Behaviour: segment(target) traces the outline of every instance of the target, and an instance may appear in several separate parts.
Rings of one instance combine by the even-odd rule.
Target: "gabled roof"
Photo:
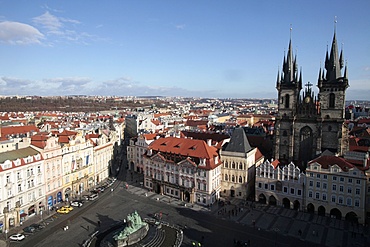
[[[323,169],[329,169],[330,166],[337,165],[344,171],[347,171],[352,168],[357,167],[341,157],[327,155],[323,155],[309,162],[309,164],[317,163],[320,164]]]
[[[201,159],[205,159],[205,165],[197,167],[199,168],[207,170],[213,169],[221,164],[219,159],[217,164],[215,157],[218,157],[217,148],[208,145],[202,140],[189,139],[183,138],[167,137],[155,140],[150,144],[148,148],[154,151],[162,153],[163,157],[168,156],[178,155],[182,157],[182,159],[187,159],[183,157],[186,157],[197,160]]]
[[[236,128],[233,132],[230,141],[227,145],[225,149],[225,151],[241,153],[248,153],[252,148],[248,140],[243,128]]]
[[[48,138],[48,133],[44,132],[40,133],[39,133],[31,137],[31,144],[37,147],[42,149],[46,147],[46,142],[49,137]]]

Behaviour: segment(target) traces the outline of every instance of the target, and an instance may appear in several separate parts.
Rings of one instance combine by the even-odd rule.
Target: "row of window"
[[[343,177],[332,176],[332,181],[336,181],[345,182],[345,178]],[[317,173],[316,176],[316,178],[328,179],[328,175],[327,174],[323,174]],[[354,181],[354,179],[352,178],[347,178],[347,183],[353,183]],[[361,184],[361,180],[360,179],[356,179],[356,184]],[[314,177],[314,173],[309,173],[310,178],[311,177]],[[351,174],[356,175],[357,175],[357,172],[355,171]]]
[[[289,193],[293,195],[297,195],[300,196],[302,195],[302,191],[301,189],[291,188],[290,187],[290,191],[289,191],[287,186],[285,186],[281,189],[282,188],[278,189],[276,188],[275,184],[270,184],[270,188],[269,188],[269,184],[265,183],[264,185],[264,189],[268,190],[269,189],[272,191],[284,191],[282,192],[287,194]],[[262,183],[258,183],[258,187],[261,188],[262,188]]]
[[[344,192],[344,186],[342,185],[332,184],[332,191],[337,191],[345,193]],[[322,183],[321,185],[321,182],[317,181],[316,184],[316,188],[327,190],[327,183]],[[348,186],[347,188],[347,192],[348,194],[352,194],[352,187]],[[355,193],[356,195],[360,195],[360,188],[355,188]],[[309,181],[309,187],[313,187],[314,186],[314,182],[312,181],[313,180]],[[337,189],[338,187],[338,191]]]
[[[346,200],[346,205],[348,206],[353,206],[359,207],[360,205],[360,199],[358,198],[354,199],[354,204],[352,205],[352,198],[350,197],[349,196]],[[344,197],[342,196],[331,195],[331,202],[333,203],[344,204]],[[317,192],[315,194],[315,199],[320,200],[327,201],[327,195],[326,193],[322,193],[320,198],[320,194],[321,193]],[[309,198],[313,198],[313,192],[309,190],[308,195]]]
[[[238,166],[235,162],[231,162],[231,163],[230,165],[228,161],[225,161],[224,164],[224,168],[229,168],[229,167],[233,169],[239,168],[237,169],[241,170],[245,170],[244,169],[245,164],[241,163],[238,164]]]
[[[224,176],[224,180],[227,181],[229,181],[230,178],[230,181],[235,183],[236,181],[237,178],[237,182],[240,183],[244,183],[246,181],[245,177],[240,176],[238,177],[234,176],[236,175],[231,175],[225,174]]]

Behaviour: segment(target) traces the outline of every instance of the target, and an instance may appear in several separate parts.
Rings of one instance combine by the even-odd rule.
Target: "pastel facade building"
[[[209,145],[204,141],[200,140],[170,137],[156,139],[149,145],[148,150],[144,157],[144,186],[149,189],[161,194],[165,194],[186,202],[195,203],[202,205],[209,205],[213,203],[220,197],[221,185],[221,161],[217,151],[217,148]]]

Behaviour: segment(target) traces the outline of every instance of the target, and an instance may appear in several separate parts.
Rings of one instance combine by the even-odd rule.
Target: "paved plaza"
[[[343,220],[339,220],[308,213],[272,206],[255,203],[246,203],[237,199],[230,200],[230,204],[221,205],[217,203],[209,207],[203,207],[195,204],[185,203],[177,199],[164,195],[160,195],[149,191],[143,187],[139,175],[134,173],[127,181],[129,185],[127,189],[123,187],[120,189],[125,189],[130,193],[153,200],[178,207],[182,207],[212,215],[223,220],[237,222],[242,225],[250,227],[263,232],[274,234],[277,240],[281,236],[293,237],[302,240],[304,244],[300,247],[316,244],[316,246],[341,247],[350,247],[354,246],[361,247],[366,247],[370,245],[369,229],[361,225],[353,225]],[[26,222],[27,225],[41,221],[40,216],[38,214]],[[3,235],[0,240],[0,247],[6,246],[5,239]],[[9,235],[21,229],[18,227],[8,234]],[[286,246],[279,243],[280,247]],[[123,186],[126,183],[119,183]]]
[[[227,220],[232,220],[244,225],[272,233],[277,235],[277,237],[281,235],[288,236],[300,239],[309,245],[310,243],[314,243],[318,245],[332,247],[366,247],[370,245],[369,229],[361,225],[352,225],[348,222],[315,214],[311,214],[285,208],[266,205],[262,205],[257,203],[247,204],[237,199],[233,199],[229,204],[222,206],[215,204],[209,208],[200,206],[195,204],[186,204],[186,207],[192,208],[193,210],[202,211]],[[144,188],[139,184],[136,186],[129,186],[128,191],[140,196],[145,196],[151,199],[185,207],[185,203],[176,199],[163,195],[159,195]]]

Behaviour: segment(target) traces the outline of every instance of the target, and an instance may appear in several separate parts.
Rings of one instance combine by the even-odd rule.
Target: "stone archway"
[[[300,208],[300,202],[297,200],[295,200],[293,204],[294,211],[295,210],[299,210]]]
[[[331,208],[330,215],[333,219],[334,218],[341,220],[342,216],[342,214],[340,210],[336,208],[333,208],[332,210]]]
[[[318,215],[323,216],[325,216],[326,212],[326,210],[324,206],[319,206],[318,209]]]
[[[261,193],[259,196],[258,201],[258,202],[262,204],[266,204],[266,199],[265,195]]]
[[[277,201],[275,197],[272,195],[269,197],[269,205],[276,206],[277,205]]]
[[[282,202],[283,203],[283,207],[285,208],[290,209],[290,200],[288,198],[284,198]]]
[[[315,208],[313,204],[311,203],[310,202],[307,206],[307,211],[308,213],[312,213],[312,215],[315,211]]]
[[[358,218],[357,214],[352,211],[348,213],[347,213],[345,217],[345,220],[351,223],[356,224],[358,223]]]

